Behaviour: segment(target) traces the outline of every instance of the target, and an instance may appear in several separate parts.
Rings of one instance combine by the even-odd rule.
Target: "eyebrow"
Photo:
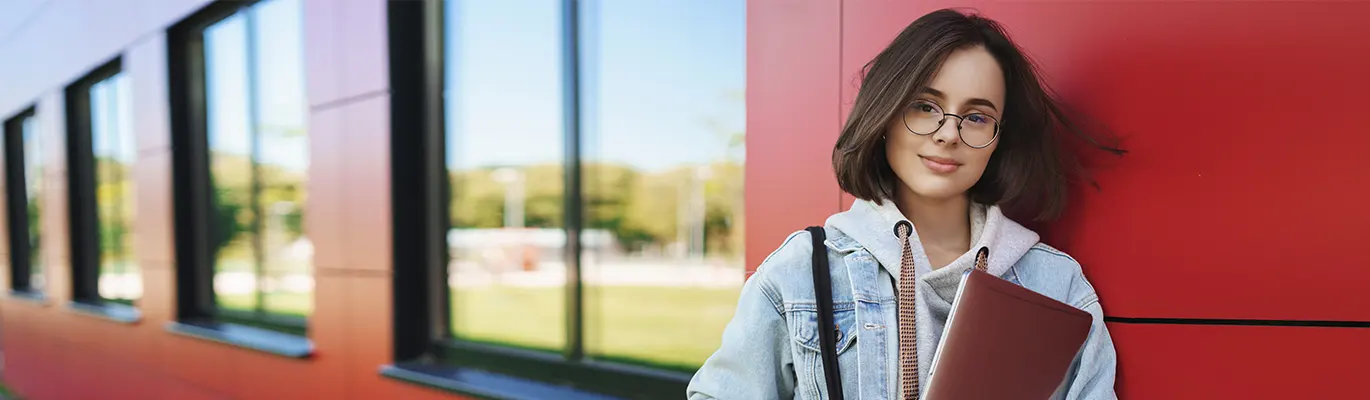
[[[995,111],[999,111],[992,101],[980,98],[971,98],[964,103],[967,105],[978,105],[987,107]],[[945,99],[947,97],[942,92],[932,88],[924,88],[921,92],[937,97]]]

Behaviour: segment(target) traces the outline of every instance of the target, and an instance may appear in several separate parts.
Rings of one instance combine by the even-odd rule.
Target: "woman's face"
[[[888,125],[886,135],[886,155],[890,165],[902,184],[897,191],[899,196],[913,196],[930,200],[948,199],[964,195],[982,176],[1000,138],[992,136],[995,121],[1000,120],[1004,110],[1005,84],[1002,69],[991,54],[982,47],[972,47],[954,51],[930,80],[926,90],[916,95],[915,101]],[[941,114],[953,114],[966,117],[964,121],[948,115],[939,128],[937,122]],[[922,135],[912,133],[911,129],[918,130]],[[958,133],[958,121],[963,132]]]

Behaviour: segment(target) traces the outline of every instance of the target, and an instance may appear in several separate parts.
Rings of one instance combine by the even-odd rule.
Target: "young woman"
[[[1075,132],[1027,59],[994,21],[945,9],[917,19],[869,64],[853,109],[833,151],[833,163],[840,187],[858,199],[849,209],[826,220],[826,248],[813,249],[807,231],[796,232],[765,260],[745,285],[734,317],[724,331],[722,345],[697,372],[687,390],[690,399],[828,399],[820,358],[810,252],[827,251],[832,275],[838,358],[844,395],[847,399],[918,399],[962,274],[987,250],[987,272],[1092,313],[1093,329],[1053,399],[1114,399],[1115,353],[1097,296],[1074,259],[1040,242],[1037,234],[1004,216],[1005,209],[1048,219],[1062,209],[1071,161],[1057,147],[1057,135]],[[1090,139],[1095,147],[1122,153]]]

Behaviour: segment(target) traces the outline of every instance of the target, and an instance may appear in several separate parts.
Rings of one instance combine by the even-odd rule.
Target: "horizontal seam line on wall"
[[[1192,318],[1141,318],[1119,317],[1105,317],[1105,322],[1132,324],[1177,325],[1241,326],[1273,326],[1351,328],[1370,328],[1370,321],[1337,321],[1315,320],[1286,320],[1264,319],[1214,319]]]
[[[311,111],[321,111],[332,108],[335,108],[359,102],[386,94],[390,93],[390,89],[382,89],[363,93],[314,105],[309,106]]]

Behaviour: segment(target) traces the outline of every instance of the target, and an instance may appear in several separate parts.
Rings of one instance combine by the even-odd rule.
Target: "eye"
[[[990,117],[984,114],[977,113],[966,116],[965,120],[970,123],[984,125],[992,124],[994,120]]]
[[[935,104],[931,102],[924,100],[916,100],[910,107],[910,109],[916,112],[926,114],[940,114],[941,112],[940,108]]]

